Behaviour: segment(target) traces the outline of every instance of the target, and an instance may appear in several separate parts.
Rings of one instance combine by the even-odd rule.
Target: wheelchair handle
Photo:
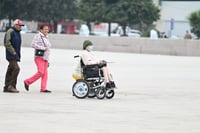
[[[75,55],[74,58],[81,57],[79,55]]]
[[[109,61],[111,62],[107,61],[105,61],[108,63],[116,63],[114,62]]]

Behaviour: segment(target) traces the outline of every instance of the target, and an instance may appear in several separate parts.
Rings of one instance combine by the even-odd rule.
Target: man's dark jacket
[[[6,58],[8,61],[13,60],[20,61],[21,55],[21,38],[20,31],[16,30],[13,26],[12,28],[8,29],[5,35],[4,40],[4,45],[6,48]]]

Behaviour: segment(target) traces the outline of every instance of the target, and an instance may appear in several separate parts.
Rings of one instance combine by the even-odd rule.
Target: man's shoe
[[[19,91],[15,88],[11,86],[7,86],[9,87],[3,92],[14,93],[19,93]]]
[[[8,92],[8,90],[7,89],[3,89],[3,92]]]
[[[7,87],[4,87],[3,90],[3,92],[8,92]]]
[[[42,90],[39,92],[46,93],[51,93],[51,91],[49,90]]]
[[[26,84],[24,80],[24,86],[27,92],[28,90],[29,92],[29,85]]]

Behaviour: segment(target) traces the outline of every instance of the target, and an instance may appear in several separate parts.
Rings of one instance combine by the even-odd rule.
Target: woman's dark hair
[[[46,24],[40,26],[40,30],[41,30],[45,27],[48,26],[46,27],[50,27]]]

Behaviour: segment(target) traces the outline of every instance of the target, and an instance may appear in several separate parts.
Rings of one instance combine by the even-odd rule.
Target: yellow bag
[[[83,79],[83,76],[82,75],[72,74],[72,77],[76,80]]]

